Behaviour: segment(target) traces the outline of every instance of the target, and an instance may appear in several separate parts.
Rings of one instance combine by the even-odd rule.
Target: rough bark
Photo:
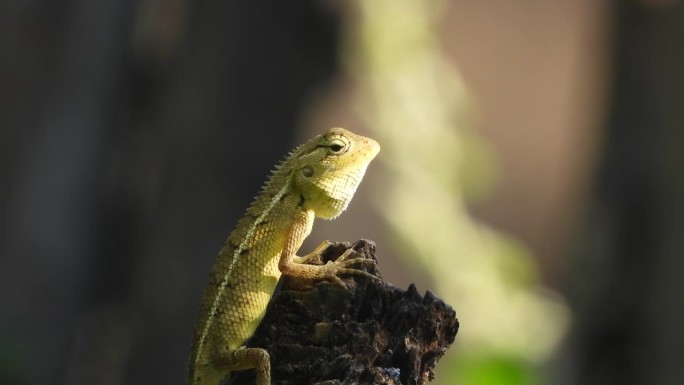
[[[345,277],[346,288],[330,282],[314,282],[283,277],[280,288],[273,298],[263,321],[248,345],[267,348],[271,357],[272,367],[272,383],[285,385],[306,384],[424,384],[433,378],[433,368],[455,338],[459,324],[454,310],[429,291],[422,297],[413,284],[405,291],[387,283],[358,276]],[[348,243],[336,243],[325,252],[319,264],[335,259],[351,246],[361,257],[375,260],[375,245],[371,241],[361,240],[350,246]],[[253,383],[253,370],[234,372],[228,384]],[[367,271],[380,275],[375,266],[370,266]]]

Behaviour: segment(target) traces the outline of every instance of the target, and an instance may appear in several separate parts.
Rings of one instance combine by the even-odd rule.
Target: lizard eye
[[[332,139],[330,144],[326,147],[328,148],[330,153],[332,154],[339,155],[347,151],[347,143],[341,139],[337,139]]]

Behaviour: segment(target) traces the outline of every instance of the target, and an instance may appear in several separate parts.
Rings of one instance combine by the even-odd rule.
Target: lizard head
[[[313,211],[317,217],[328,219],[335,218],[345,210],[353,196],[365,173],[367,167],[380,150],[379,144],[372,139],[352,133],[342,128],[332,128],[327,133],[317,136],[301,147],[293,168],[294,174],[294,186],[301,195],[304,209]]]

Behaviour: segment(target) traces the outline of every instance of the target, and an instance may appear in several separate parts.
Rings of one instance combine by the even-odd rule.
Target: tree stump
[[[284,277],[270,304],[264,319],[247,346],[266,348],[271,358],[272,384],[282,385],[311,384],[397,384],[407,385],[424,384],[434,377],[433,368],[455,338],[459,324],[454,310],[429,291],[422,297],[413,284],[405,291],[390,284],[360,276],[343,276],[346,287],[323,281],[318,282]],[[353,248],[357,256],[375,260],[375,244],[371,241],[361,240],[353,244],[335,243],[324,252],[320,260],[306,263],[321,264],[339,257],[349,247]],[[233,372],[228,384],[254,384],[254,370]],[[376,266],[369,266],[365,270],[380,276]]]

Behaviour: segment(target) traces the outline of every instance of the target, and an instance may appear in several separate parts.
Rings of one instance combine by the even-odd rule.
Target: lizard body
[[[255,368],[257,376],[257,385],[270,385],[270,360],[266,350],[258,348],[243,348],[243,344],[253,333],[262,319],[281,274],[310,279],[329,279],[342,285],[339,274],[371,275],[365,271],[349,267],[356,263],[367,263],[366,259],[348,258],[351,249],[336,261],[320,266],[303,264],[308,258],[320,254],[330,243],[324,242],[308,255],[300,257],[295,254],[311,231],[315,217],[333,219],[345,210],[362,179],[368,165],[381,149],[375,141],[340,128],[334,128],[298,147],[276,168],[244,216],[228,237],[216,260],[203,296],[196,325],[190,364],[190,385],[217,385],[230,371]]]

